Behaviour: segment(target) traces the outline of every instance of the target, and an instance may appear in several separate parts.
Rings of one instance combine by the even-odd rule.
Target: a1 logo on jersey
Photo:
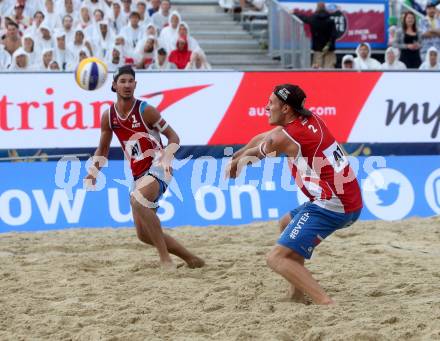
[[[324,154],[329,161],[332,166],[337,173],[341,171],[347,166],[349,165],[349,163],[348,159],[342,149],[337,142],[334,142],[334,143],[324,150],[323,151]]]
[[[132,129],[139,128],[140,126],[140,122],[137,121],[136,116],[137,115],[133,114],[131,116],[132,125]]]

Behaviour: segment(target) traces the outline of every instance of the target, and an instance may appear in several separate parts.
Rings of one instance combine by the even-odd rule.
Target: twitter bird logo
[[[377,190],[376,192],[377,198],[378,196],[379,201],[378,205],[383,206],[389,206],[393,204],[398,199],[399,195],[400,185],[397,183],[390,182],[386,188],[382,188]]]

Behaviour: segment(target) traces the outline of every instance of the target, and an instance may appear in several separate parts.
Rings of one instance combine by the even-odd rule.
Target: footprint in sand
[[[231,290],[231,287],[229,286],[218,286],[220,287],[216,287],[211,290],[213,292],[219,292],[229,290]]]
[[[204,312],[213,312],[224,308],[224,305],[220,304],[216,304],[208,306],[203,309]]]

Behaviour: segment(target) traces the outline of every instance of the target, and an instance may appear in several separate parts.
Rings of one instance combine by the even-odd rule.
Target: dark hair
[[[167,55],[167,51],[163,48],[159,48],[157,52],[158,54],[163,55]]]
[[[19,25],[17,23],[11,19],[10,20],[7,24],[7,26],[10,26],[11,25],[18,29],[19,29]]]
[[[282,84],[275,86],[273,92],[278,99],[284,103],[288,105],[297,113],[305,117],[309,117],[312,116],[312,112],[308,110],[304,107],[306,96],[305,92],[297,85],[289,84]]]
[[[64,19],[68,18],[72,19],[73,22],[73,17],[69,14],[67,14],[63,16],[62,21],[64,21]]]
[[[139,13],[135,11],[134,11],[130,13],[129,18],[131,18],[135,16],[137,16],[139,20],[140,19],[141,19],[140,13]]]
[[[41,11],[36,11],[33,16],[33,18],[35,18],[37,14],[41,14],[43,17],[44,20],[45,16],[43,12]]]
[[[100,12],[103,18],[104,18],[105,14],[104,13],[101,9],[98,8],[93,11],[93,16],[96,12]]]
[[[135,72],[131,65],[124,65],[120,67],[119,67],[113,75],[113,82],[115,82],[116,83],[119,77],[124,74],[128,74],[133,76],[134,79],[135,77]],[[113,86],[113,84],[112,83],[111,90],[114,92],[116,92],[116,90]]]
[[[416,32],[417,32],[417,27],[416,20],[417,22],[415,14],[409,11],[406,11],[403,16],[402,21],[402,29],[405,33],[408,28],[406,24],[406,19],[408,15],[412,15],[414,18],[414,22],[412,26],[413,31]]]

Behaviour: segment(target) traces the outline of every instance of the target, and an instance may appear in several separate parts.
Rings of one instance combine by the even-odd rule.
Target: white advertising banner
[[[251,137],[270,128],[265,107],[274,86],[281,83],[292,83],[300,85],[307,94],[306,106],[323,118],[338,141],[363,143],[440,142],[440,99],[437,88],[440,83],[440,73],[410,72],[322,72],[176,72],[158,73],[138,72],[135,96],[157,107],[165,118],[179,134],[182,145],[221,145],[246,143]],[[116,99],[116,95],[110,91],[111,75],[101,89],[94,91],[84,91],[77,86],[71,73],[0,73],[0,149],[67,148],[96,147],[99,140],[100,118],[105,109]],[[114,138],[111,146],[118,146],[118,140]]]

